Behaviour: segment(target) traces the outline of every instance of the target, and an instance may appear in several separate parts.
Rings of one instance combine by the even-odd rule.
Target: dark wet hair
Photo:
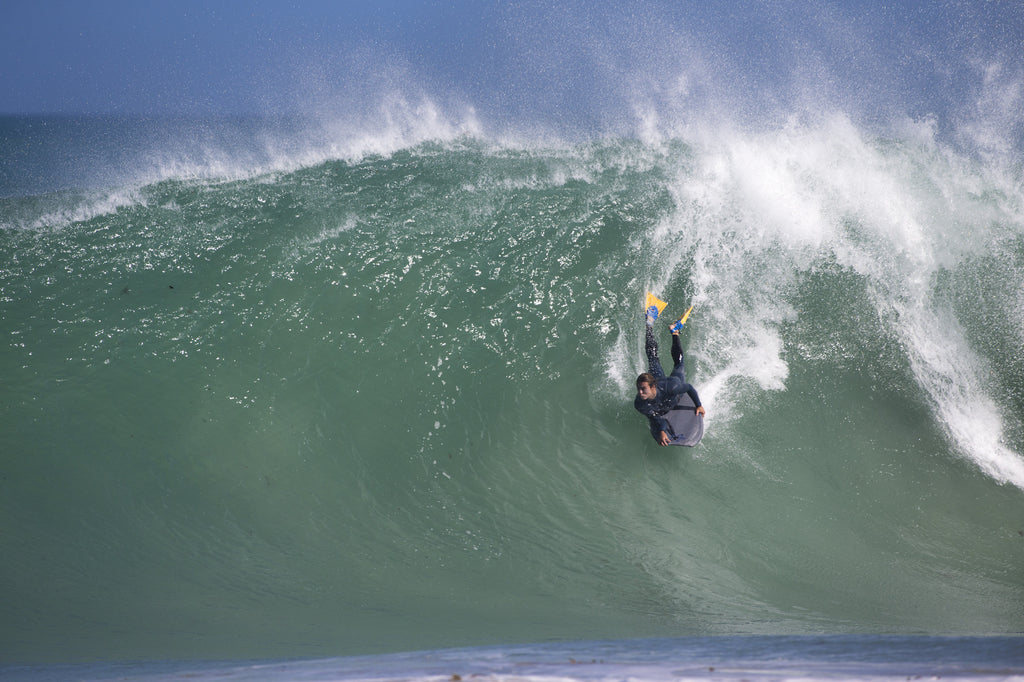
[[[639,375],[636,381],[636,385],[638,389],[643,384],[654,385],[656,381],[655,377],[649,373],[644,373]]]

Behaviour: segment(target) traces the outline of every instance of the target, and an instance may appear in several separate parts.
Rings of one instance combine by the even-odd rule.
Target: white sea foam
[[[55,195],[42,199],[34,210],[24,212],[12,211],[0,219],[0,229],[13,229],[43,231],[63,228],[72,224],[90,221],[96,218],[113,214],[123,208],[135,205],[145,204],[145,200],[137,188],[125,187],[104,191],[94,191],[72,197],[60,195]]]
[[[677,212],[650,234],[654,251],[666,254],[652,284],[661,290],[672,285],[674,274],[692,261],[689,290],[699,311],[700,327],[696,351],[702,362],[701,393],[711,413],[726,422],[746,385],[752,383],[766,391],[785,390],[788,369],[778,327],[801,314],[788,303],[799,272],[808,272],[822,259],[830,259],[864,277],[881,321],[901,340],[918,382],[933,400],[935,417],[957,448],[996,480],[1024,487],[1024,459],[1004,443],[1001,410],[989,392],[988,372],[949,308],[934,293],[935,277],[979,253],[990,253],[1024,234],[1019,188],[1005,184],[1007,174],[981,168],[938,142],[928,121],[912,127],[916,135],[896,143],[868,136],[849,119],[837,113],[812,123],[794,121],[778,131],[748,132],[725,126],[696,135],[696,168],[684,170],[674,188]]]
[[[1018,638],[845,637],[731,637],[619,640],[525,644],[313,659],[202,662],[178,661],[143,663],[96,663],[57,667],[10,667],[3,670],[6,678],[28,682],[66,677],[85,679],[127,678],[156,681],[186,678],[200,680],[250,680],[268,682],[311,680],[441,682],[467,679],[526,682],[608,682],[619,679],[640,682],[679,682],[689,680],[831,681],[862,680],[896,682],[913,678],[1002,681],[1022,679]]]

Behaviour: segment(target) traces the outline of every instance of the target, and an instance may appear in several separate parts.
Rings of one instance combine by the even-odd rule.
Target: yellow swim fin
[[[682,328],[682,327],[686,322],[692,311],[694,306],[692,304],[684,315],[670,327],[670,330],[675,333],[679,332]]]
[[[667,303],[658,298],[650,292],[647,292],[646,297],[645,309],[647,313],[650,322],[655,321],[667,305]]]

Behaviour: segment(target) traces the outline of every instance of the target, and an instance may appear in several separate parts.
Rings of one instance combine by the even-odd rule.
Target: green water
[[[1024,252],[1020,191],[953,155],[922,184],[915,173],[934,162],[933,150],[845,138],[824,126],[795,141],[761,137],[645,143],[621,140],[535,147],[457,138],[344,161],[328,160],[254,173],[179,175],[110,189],[0,199],[0,317],[3,321],[0,415],[0,658],[11,661],[329,655],[552,639],[779,633],[1020,633],[1024,627],[1024,473],[1020,391]],[[680,312],[697,304],[684,336],[688,374],[708,409],[706,437],[697,449],[657,448],[632,404],[632,379],[643,370],[641,300],[651,288]],[[791,159],[754,183],[737,160],[740,148]],[[967,223],[986,237],[964,245],[946,238]],[[965,166],[990,185],[983,196],[962,179]],[[766,192],[791,210],[764,211]],[[951,195],[958,209],[945,215],[936,208]],[[904,212],[891,209],[897,196],[911,197]]]

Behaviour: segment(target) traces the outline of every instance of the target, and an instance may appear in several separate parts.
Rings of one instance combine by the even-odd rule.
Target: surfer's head
[[[636,383],[637,391],[640,398],[644,400],[649,400],[656,396],[657,393],[655,377],[649,373],[643,373],[637,377]]]

